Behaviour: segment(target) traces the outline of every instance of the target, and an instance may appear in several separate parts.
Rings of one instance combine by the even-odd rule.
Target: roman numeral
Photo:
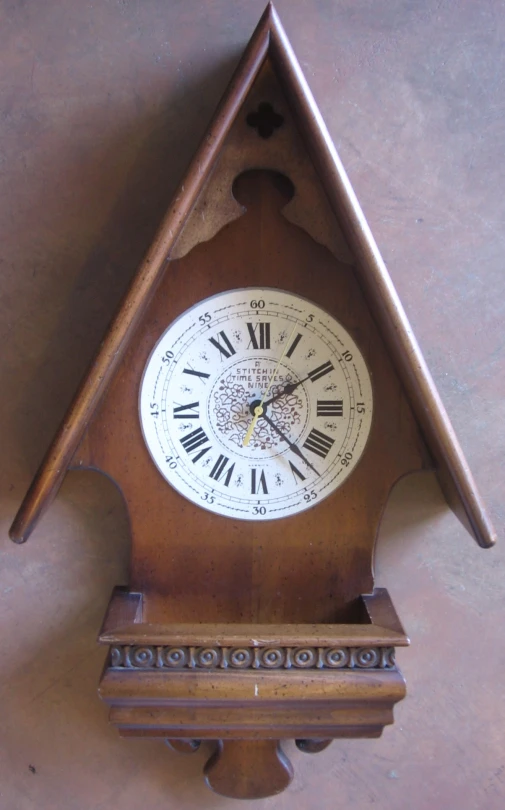
[[[183,405],[173,408],[173,419],[190,419],[199,418],[199,401],[187,405]]]
[[[343,416],[343,400],[317,400],[317,416]]]
[[[320,431],[314,428],[310,432],[303,446],[320,457],[325,459],[334,443],[333,439]]]
[[[297,482],[297,478],[301,481],[302,481],[306,480],[306,476],[304,476],[294,464],[290,461],[289,460],[290,467],[294,477],[295,481],[296,484]]]
[[[329,360],[327,362],[318,367],[309,373],[308,376],[313,383],[318,380],[327,374],[334,370],[334,367]]]
[[[287,351],[285,357],[290,358],[294,352],[296,348],[302,337],[302,334],[298,333],[296,337],[294,339],[291,345]]]
[[[268,494],[267,484],[266,483],[265,472],[262,470],[261,472],[255,468],[251,468],[251,494],[254,495],[259,494],[260,490],[262,490],[263,494]]]
[[[181,443],[188,454],[190,454],[209,441],[208,438],[202,428],[200,427],[181,438]],[[194,464],[197,461],[211,449],[210,443],[207,447],[203,447],[192,460]]]
[[[246,323],[250,338],[250,342],[247,348],[260,349],[270,349],[270,323],[259,323],[254,326],[251,322]]]
[[[202,379],[208,379],[210,376],[210,374],[203,372],[198,371],[193,369],[189,367],[190,368],[185,368],[183,369],[183,373],[196,376]]]
[[[234,348],[223,330],[218,333],[218,336],[209,338],[209,340],[219,351],[223,356],[223,357],[228,358],[237,352]],[[225,346],[221,345],[221,339],[223,342]]]
[[[229,458],[225,457],[224,455],[220,454],[218,459],[214,465],[210,473],[210,477],[215,480],[219,482],[219,481],[225,470],[226,466],[229,462]],[[224,485],[228,487],[234,470],[235,464],[233,463],[229,468],[224,479]]]

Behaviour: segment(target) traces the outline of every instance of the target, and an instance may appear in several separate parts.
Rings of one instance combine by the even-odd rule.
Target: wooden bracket
[[[241,799],[272,795],[284,789],[292,778],[292,767],[280,748],[280,739],[297,738],[298,749],[309,754],[324,750],[335,737],[379,737],[385,725],[393,722],[393,705],[405,696],[405,682],[394,660],[394,648],[409,643],[385,588],[361,597],[355,624],[315,625],[182,624],[153,626],[142,621],[141,597],[124,589],[115,589],[98,641],[111,648],[98,691],[110,708],[110,720],[124,737],[143,736],[165,738],[172,749],[189,753],[198,750],[199,740],[218,740],[218,748],[205,768],[206,780],[215,791]]]

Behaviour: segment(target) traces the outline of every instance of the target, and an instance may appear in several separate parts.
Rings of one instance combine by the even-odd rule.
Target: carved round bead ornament
[[[362,648],[358,650],[356,656],[356,660],[359,667],[364,668],[371,668],[376,666],[379,660],[379,651],[375,648]]]
[[[348,648],[335,648],[328,650],[325,654],[325,662],[328,667],[335,668],[343,668],[348,666],[350,661],[350,653]]]
[[[294,652],[293,658],[293,662],[296,667],[301,668],[309,668],[314,666],[317,658],[316,651],[310,648],[300,648]]]
[[[163,665],[174,668],[181,668],[187,665],[188,659],[187,651],[183,648],[166,648],[162,654]]]
[[[358,463],[368,438],[372,417],[372,387],[366,364],[355,342],[334,318],[314,303],[291,293],[269,288],[244,288],[221,293],[203,301],[183,313],[164,332],[148,360],[140,389],[140,421],[147,447],[161,474],[180,494],[201,507],[227,517],[248,520],[268,520],[290,516],[314,506],[341,486]]]
[[[251,665],[253,658],[251,651],[247,648],[238,648],[232,650],[229,657],[229,662],[232,667],[239,668],[247,668]]]
[[[155,662],[155,653],[153,648],[148,646],[140,646],[138,647],[132,647],[130,654],[131,661],[134,666],[144,668],[152,667]]]
[[[196,655],[196,659],[198,666],[205,668],[212,668],[218,665],[219,661],[219,654],[217,649],[212,648],[202,648],[197,651]]]

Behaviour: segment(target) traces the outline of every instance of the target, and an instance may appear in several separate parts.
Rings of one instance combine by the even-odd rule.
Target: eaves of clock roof
[[[412,406],[436,465],[437,474],[448,503],[479,544],[485,548],[494,544],[495,536],[469,468],[373,237],[332,141],[273,5],[269,3],[247,47],[198,150],[145,258],[140,266],[128,292],[39,469],[11,527],[10,536],[16,542],[24,542],[57,492],[84,432],[126,349],[163,273],[174,246],[195,203],[213,168],[229,131],[267,57],[280,81],[327,196],[356,260],[355,270]]]

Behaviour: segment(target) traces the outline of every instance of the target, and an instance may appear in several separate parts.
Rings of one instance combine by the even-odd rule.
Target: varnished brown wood
[[[185,176],[180,193],[176,197],[161,224],[156,237],[137,273],[129,290],[96,356],[89,373],[84,379],[65,418],[42,463],[11,528],[10,537],[16,542],[25,542],[39,519],[54,497],[65,475],[76,447],[101,397],[114,374],[118,365],[159,282],[172,248],[218,155],[228,131],[267,53],[272,15],[272,8],[269,4],[217,109],[207,132]]]
[[[290,762],[282,750],[277,740],[264,740],[259,743],[245,740],[238,741],[220,741],[217,749],[205,767],[205,776],[207,784],[219,794],[238,799],[262,798],[278,794],[288,787],[293,777],[293,769]]]
[[[340,669],[283,667],[255,669],[209,667],[204,663],[193,668],[155,667],[155,652],[150,666],[114,666],[115,660],[106,669],[100,684],[100,695],[110,708],[110,720],[123,736],[139,735],[165,738],[224,739],[248,738],[257,740],[275,738],[328,739],[338,737],[379,737],[384,726],[393,722],[393,706],[405,696],[405,681],[394,664],[370,668],[350,665]]]
[[[123,736],[159,737],[178,750],[194,750],[199,739],[220,740],[205,773],[209,786],[227,796],[250,798],[276,794],[288,785],[293,773],[279,746],[279,738],[297,738],[300,749],[317,753],[338,737],[377,737],[393,719],[393,706],[405,696],[405,683],[394,661],[394,647],[409,643],[387,594],[373,589],[373,551],[385,505],[396,482],[409,473],[436,468],[450,502],[482,546],[491,545],[495,537],[458,444],[360,208],[273,8],[268,6],[168,214],[11,528],[12,539],[23,543],[56,492],[68,467],[98,469],[117,482],[130,518],[132,549],[130,585],[114,593],[99,640],[112,646],[100,685],[100,695],[110,708],[110,719]],[[277,287],[313,300],[339,320],[360,346],[374,382],[374,416],[366,453],[346,483],[315,508],[286,520],[255,524],[235,521],[198,509],[166,484],[153,465],[141,434],[138,416],[138,386],[152,348],[169,323],[197,302],[219,292],[246,286]],[[282,113],[283,127],[268,144],[246,126],[247,118],[265,98]]]
[[[236,192],[247,212],[181,259],[171,263],[171,272],[165,275],[120,366],[87,431],[86,444],[75,463],[101,469],[118,483],[128,507],[132,538],[130,589],[143,592],[143,620],[151,624],[201,621],[203,615],[208,622],[299,623],[336,623],[353,621],[354,600],[373,589],[372,552],[384,505],[395,482],[406,473],[431,467],[431,460],[409,405],[350,266],[337,261],[329,251],[283,217],[284,193],[270,173],[248,173],[235,183]],[[350,333],[356,335],[373,376],[375,396],[374,418],[366,453],[349,481],[317,507],[286,521],[270,521],[260,525],[223,518],[194,507],[165,483],[152,463],[141,434],[137,411],[138,382],[152,347],[168,323],[197,301],[220,291],[252,284],[288,289],[314,301],[336,316]],[[309,209],[322,192],[315,186],[304,202]],[[317,553],[310,553],[310,543],[317,543]],[[204,537],[214,540],[203,544]]]
[[[265,624],[227,623],[212,624],[201,622],[194,624],[150,624],[142,621],[142,610],[139,594],[130,594],[123,588],[115,588],[99,636],[100,643],[110,645],[182,645],[191,646],[218,645],[234,647],[299,646],[324,646],[328,647],[349,646],[363,647],[370,646],[407,646],[409,642],[389,596],[385,588],[379,588],[357,600],[354,609],[354,621],[350,624]]]
[[[369,671],[348,669],[338,672],[338,696],[334,672],[292,669],[287,684],[285,670],[222,671],[222,665],[179,671],[143,669],[144,664],[171,653],[167,648],[177,645],[181,656],[220,656],[224,647],[229,656],[237,645],[263,650],[280,644],[289,648],[292,657],[303,644],[325,656],[320,644],[359,649],[408,643],[387,594],[360,595],[372,586],[370,559],[383,505],[394,482],[405,472],[429,466],[429,457],[349,265],[338,261],[331,253],[285,219],[282,209],[287,200],[276,176],[266,173],[246,174],[234,183],[235,194],[245,209],[244,215],[172,265],[174,273],[149,308],[135,348],[125,356],[124,364],[91,426],[77,460],[104,469],[121,484],[131,516],[133,565],[131,586],[142,593],[141,621],[138,606],[119,591],[117,596],[126,606],[110,611],[100,641],[118,646],[119,665],[106,671],[99,690],[110,707],[110,719],[122,735],[230,740],[231,747],[238,736],[252,741],[285,736],[318,739],[380,735],[385,724],[393,722],[392,706],[405,695],[405,683],[395,668]],[[352,486],[329,500],[329,508],[306,514],[290,541],[290,555],[285,555],[286,533],[281,525],[241,526],[192,509],[154,475],[135,421],[134,375],[140,374],[158,329],[197,299],[218,289],[245,282],[233,256],[238,252],[248,255],[256,284],[275,275],[276,283],[314,297],[313,287],[321,286],[321,302],[331,309],[333,296],[339,301],[338,316],[347,328],[360,331],[374,379],[378,412],[364,463]],[[313,580],[311,600],[300,599],[297,569],[304,567],[304,586],[309,580],[306,549],[315,536],[318,540],[318,568]],[[248,551],[249,561],[230,571],[238,528],[241,536],[241,552]],[[258,566],[256,546],[265,550],[261,593],[252,575]],[[353,518],[351,543],[348,507],[354,497],[364,508]],[[381,406],[381,402],[397,402],[402,418],[398,432],[397,412]],[[276,259],[277,245],[282,243],[287,259],[284,270]],[[319,210],[319,190],[312,188],[310,209]],[[281,600],[277,578],[269,572],[285,570]],[[332,579],[335,567],[340,567],[341,583],[336,591]],[[335,514],[340,514],[338,539],[335,543]],[[378,501],[374,517],[371,495],[376,490]],[[148,491],[150,508],[145,510],[142,499]],[[214,573],[210,579],[201,574],[203,566]],[[380,487],[374,472],[378,464],[381,468]],[[212,543],[201,543],[202,535],[215,538]],[[201,624],[202,616],[215,620],[213,624]],[[359,493],[367,491],[368,503],[364,504]],[[171,526],[168,544],[163,527]],[[296,624],[309,618],[315,625]],[[262,233],[262,245],[257,246],[257,233]],[[304,267],[316,268],[307,277]]]
[[[274,9],[271,35],[271,54],[289,98],[294,106],[312,158],[334,211],[356,259],[356,271],[374,316],[378,323],[401,378],[437,463],[437,474],[448,503],[466,528],[483,548],[491,547],[496,541],[496,536],[457,438],[373,236],[289,41]]]
[[[131,644],[178,645],[199,646],[225,643],[230,646],[264,646],[268,645],[301,646],[337,646],[341,644],[360,647],[381,644],[385,646],[407,646],[408,642],[406,636],[383,627],[354,624],[261,624],[201,624],[144,624],[126,626],[110,633],[102,633],[99,638],[102,644]]]
[[[58,490],[79,441],[119,363],[159,282],[172,248],[211,171],[228,132],[267,55],[271,58],[286,94],[337,219],[357,260],[356,269],[374,316],[377,320],[437,463],[438,474],[448,502],[480,545],[487,548],[495,542],[495,534],[457,440],[369,228],[275,10],[269,4],[248,46],[204,140],[164,221],[101,348],[35,478],[12,525],[10,535],[15,542],[24,542]]]

